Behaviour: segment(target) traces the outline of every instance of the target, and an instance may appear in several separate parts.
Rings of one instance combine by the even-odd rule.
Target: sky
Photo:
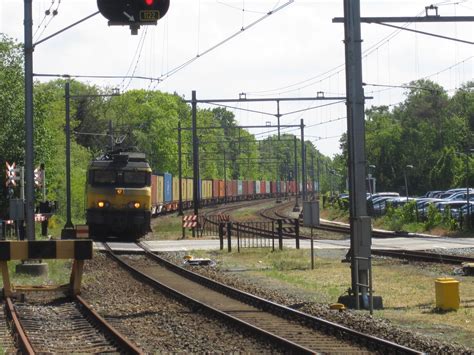
[[[150,89],[179,94],[190,100],[192,90],[196,90],[198,99],[237,99],[242,92],[249,98],[345,97],[343,24],[332,23],[333,17],[343,17],[343,0],[172,0],[167,15],[154,26],[142,26],[135,36],[126,26],[108,26],[107,19],[99,14],[36,46],[34,53],[34,74],[63,74],[87,76],[138,76],[155,79],[81,78],[77,80],[105,87],[119,88],[122,92],[133,89]],[[474,78],[474,45],[424,35],[373,24],[362,24],[363,78],[366,96],[374,97],[366,102],[366,108],[375,105],[388,105],[392,107],[403,101],[406,88],[396,88],[417,79],[426,78],[441,84],[451,96],[462,84]],[[298,125],[304,119],[306,140],[310,140],[321,153],[331,157],[340,152],[339,139],[347,128],[345,103],[340,100],[280,102],[281,125]],[[96,0],[33,0],[33,23],[34,43],[96,12]],[[417,0],[361,0],[361,16],[425,16],[425,7],[434,3]],[[240,125],[276,125],[277,106],[275,102],[229,103]],[[18,0],[0,0],[0,32],[23,42],[23,2]],[[470,22],[451,23],[399,23],[394,25],[474,42],[474,24]],[[474,16],[474,0],[436,2],[439,16]],[[250,129],[259,139],[275,133],[275,128]],[[286,128],[281,131],[299,134],[299,128]],[[41,77],[36,80],[47,81],[55,77]],[[44,15],[48,9],[58,15]]]

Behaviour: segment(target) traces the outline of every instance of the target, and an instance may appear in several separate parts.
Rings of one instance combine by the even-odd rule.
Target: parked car
[[[446,209],[450,208],[451,216],[457,218],[456,216],[459,216],[459,209],[468,203],[465,201],[454,200],[452,201],[444,201],[436,202],[435,205],[438,210],[442,213],[444,213]]]
[[[434,191],[428,191],[425,195],[424,197],[429,198],[433,198],[435,195],[446,192],[443,190],[436,190]]]

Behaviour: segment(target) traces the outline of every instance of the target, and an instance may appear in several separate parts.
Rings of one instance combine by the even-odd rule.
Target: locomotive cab
[[[86,216],[90,234],[94,237],[109,236],[115,236],[129,240],[135,240],[150,230],[151,206],[151,169],[143,153],[127,152],[113,152],[91,162],[88,170],[87,183],[87,205]]]

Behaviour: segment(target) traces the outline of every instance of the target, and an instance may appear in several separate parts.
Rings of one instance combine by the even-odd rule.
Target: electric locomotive
[[[151,206],[151,168],[143,153],[119,151],[115,151],[105,154],[91,162],[88,169],[86,195],[87,199],[86,208],[86,218],[89,229],[89,234],[93,237],[114,236],[129,240],[136,240],[150,230]]]

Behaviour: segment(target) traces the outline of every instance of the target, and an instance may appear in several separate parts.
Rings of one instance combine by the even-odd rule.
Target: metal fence
[[[276,246],[281,250],[283,249],[283,239],[295,239],[295,248],[299,249],[300,245],[299,224],[297,219],[281,219],[270,221],[232,222],[227,215],[209,215],[204,217],[200,224],[201,228],[201,235],[218,235],[220,240],[220,250],[224,249],[225,239],[227,243],[228,252],[232,251],[232,241],[233,239],[239,252],[241,248],[272,248],[274,251]]]

